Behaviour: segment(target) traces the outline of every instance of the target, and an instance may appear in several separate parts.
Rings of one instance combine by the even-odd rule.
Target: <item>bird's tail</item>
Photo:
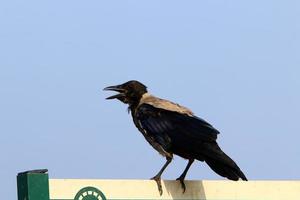
[[[214,146],[209,145],[209,149],[211,150],[209,154],[205,155],[205,162],[209,165],[211,169],[221,176],[228,178],[228,179],[237,181],[240,177],[243,180],[247,181],[247,179],[245,175],[244,174],[233,160],[223,152],[217,144],[213,145]]]

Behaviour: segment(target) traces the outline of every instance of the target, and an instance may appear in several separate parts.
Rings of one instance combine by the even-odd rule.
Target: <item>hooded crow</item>
[[[219,131],[206,121],[194,115],[192,111],[187,108],[173,102],[156,97],[148,93],[147,87],[138,81],[132,80],[120,85],[112,86],[103,89],[117,92],[117,94],[109,97],[106,99],[117,99],[122,102],[129,105],[128,109],[131,113],[135,125],[145,138],[149,144],[163,156],[166,158],[166,162],[158,173],[152,179],[156,181],[160,195],[162,194],[161,177],[163,172],[172,160],[174,154],[179,156],[188,160],[188,163],[182,174],[177,178],[180,182],[184,193],[186,189],[184,182],[187,172],[195,159],[207,163],[211,169],[219,175],[235,181],[241,179],[246,181],[248,179],[233,160],[221,150],[216,141]]]

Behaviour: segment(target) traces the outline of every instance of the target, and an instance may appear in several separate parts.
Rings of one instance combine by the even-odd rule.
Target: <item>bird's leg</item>
[[[152,178],[151,179],[156,181],[160,195],[162,195],[163,191],[162,192],[161,180],[161,176],[163,172],[166,168],[171,162],[172,161],[172,157],[166,157],[166,162],[158,173]]]
[[[183,188],[183,193],[184,193],[186,189],[184,181],[186,175],[190,167],[194,161],[194,159],[189,159],[189,161],[184,171],[183,172],[176,180],[179,180],[181,184],[182,190]]]

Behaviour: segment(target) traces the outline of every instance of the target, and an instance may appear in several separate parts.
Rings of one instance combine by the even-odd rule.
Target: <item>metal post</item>
[[[44,169],[40,169],[42,170],[33,170],[20,173],[17,176],[17,184],[18,196],[18,200],[49,200],[49,180],[47,172],[48,170]]]

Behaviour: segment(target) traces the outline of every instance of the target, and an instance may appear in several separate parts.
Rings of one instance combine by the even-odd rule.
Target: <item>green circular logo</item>
[[[89,186],[89,187],[82,188],[76,195],[74,199],[75,200],[106,200],[106,198],[102,192],[98,189],[94,187]]]

